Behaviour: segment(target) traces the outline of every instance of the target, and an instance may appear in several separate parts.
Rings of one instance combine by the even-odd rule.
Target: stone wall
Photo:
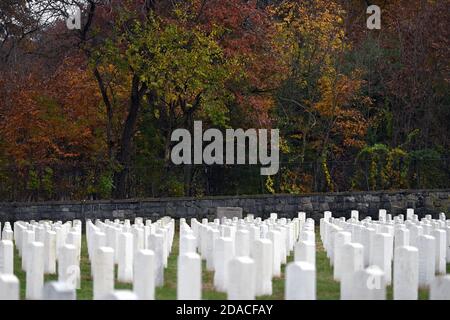
[[[349,216],[352,209],[359,210],[361,219],[367,215],[376,217],[379,209],[387,209],[389,213],[396,214],[405,213],[407,208],[414,208],[418,215],[433,214],[435,218],[439,212],[450,213],[450,189],[444,190],[406,190],[387,192],[356,192],[289,195],[269,195],[241,196],[193,198],[140,199],[136,200],[65,202],[20,203],[0,203],[0,221],[33,220],[47,219],[64,221],[74,219],[101,219],[128,218],[132,219],[137,216],[154,219],[167,215],[176,218],[207,217],[212,219],[215,215],[216,207],[238,206],[243,208],[244,213],[251,213],[266,218],[272,212],[278,213],[280,217],[296,217],[298,211],[305,211],[308,217],[312,217],[317,221],[323,215],[323,211],[329,210],[333,212],[333,216]]]

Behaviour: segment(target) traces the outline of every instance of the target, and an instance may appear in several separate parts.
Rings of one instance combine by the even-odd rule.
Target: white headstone
[[[197,240],[195,236],[191,235],[187,234],[189,235],[185,235],[180,238],[180,242],[179,249],[180,255],[186,253],[191,252],[196,253],[196,244]]]
[[[341,252],[342,256],[342,266],[340,291],[341,293],[341,299],[344,300],[350,299],[352,295],[353,285],[353,276],[355,272],[359,271],[364,269],[364,248],[362,244],[358,243],[346,243],[343,247]]]
[[[202,284],[201,257],[197,253],[189,252],[178,257],[177,280],[177,300],[201,300]]]
[[[302,261],[310,263],[315,266],[316,262],[316,253],[315,244],[314,242],[306,241],[300,241],[296,243],[295,248],[294,257],[294,261]]]
[[[386,292],[385,279],[384,272],[377,266],[371,266],[365,269],[357,271],[352,274],[346,274],[345,276],[350,278],[343,279],[343,282],[348,283],[352,283],[352,285],[348,296],[341,298],[347,300],[386,300]]]
[[[131,229],[133,237],[133,252],[136,252],[140,250],[145,249],[144,242],[144,230],[143,228],[136,225],[133,225],[132,229]]]
[[[287,265],[286,269],[285,292],[285,300],[316,300],[316,273],[315,268],[312,264],[305,262],[299,261],[301,262],[292,262]]]
[[[94,265],[96,264],[95,260],[98,253],[98,248],[106,246],[106,237],[105,233],[97,231],[92,234],[92,240],[91,238],[92,244],[92,257],[90,257],[91,264]],[[91,268],[91,272],[94,277],[95,268]]]
[[[435,278],[430,287],[430,300],[450,300],[450,275],[445,275],[447,276],[439,276]]]
[[[404,228],[400,229],[401,228],[397,228],[394,232],[394,247],[396,248],[405,246],[409,246],[409,240],[410,232],[408,229]]]
[[[450,226],[448,226],[445,228],[446,232],[446,262],[449,263],[450,263]]]
[[[228,283],[226,284],[228,300],[255,300],[255,264],[254,260],[248,257],[242,256],[241,257],[237,257],[229,261],[228,270],[228,275],[227,277]]]
[[[271,240],[273,245],[273,277],[277,277],[281,276],[281,255],[280,251],[281,239],[281,234],[280,232],[275,230],[271,230],[268,234],[269,236],[269,240]]]
[[[114,291],[114,252],[112,248],[108,247],[99,247],[95,256],[94,268],[93,291],[93,296],[94,300],[102,300],[106,298],[106,296]]]
[[[234,256],[234,244],[231,238],[220,237],[222,238],[217,239],[215,245],[215,255],[214,259],[215,263],[214,284],[216,289],[221,292],[226,292],[226,287],[228,271],[228,266],[229,262]],[[272,258],[269,262],[272,263]]]
[[[44,291],[43,296],[44,294],[44,300],[76,300],[76,292],[75,288],[66,282],[61,282],[51,281],[53,282],[46,283],[44,286]]]
[[[20,296],[19,285],[19,281],[17,277],[13,274],[1,274],[0,272],[0,301],[5,300],[19,300]]]
[[[119,251],[118,258],[118,276],[117,281],[125,283],[129,283],[133,282],[133,258],[134,254],[133,239],[133,233],[120,233],[117,246]]]
[[[29,264],[30,268],[27,268],[26,277],[26,299],[33,300],[38,300],[42,299],[43,294],[44,276],[44,245],[39,242],[33,242],[28,246],[29,254]]]
[[[410,246],[400,246],[395,249],[394,260],[393,294],[394,300],[418,300],[419,274],[419,252],[417,248]]]
[[[163,286],[164,282],[164,259],[163,254],[164,238],[161,233],[155,233],[150,235],[149,240],[149,248],[154,252],[155,256],[155,286],[158,287]]]
[[[207,263],[206,267],[208,271],[214,271],[214,246],[215,242],[220,236],[220,232],[217,230],[210,228],[207,233],[207,242],[206,251],[207,251],[206,255],[206,259]]]
[[[22,270],[26,271],[27,269],[28,261],[31,254],[30,251],[31,245],[35,240],[35,232],[30,230],[25,230],[22,236]]]
[[[104,298],[104,300],[138,300],[138,299],[137,295],[133,292],[129,290],[116,290],[112,292],[107,294]]]
[[[372,264],[377,266],[384,272],[386,285],[389,285],[392,280],[392,273],[391,264],[392,258],[393,238],[390,234],[384,233],[377,233],[374,237],[372,248]]]
[[[306,220],[306,212],[298,212],[298,217],[301,223],[304,223]]]
[[[423,227],[421,226],[416,225],[412,224],[409,228],[410,232],[410,245],[416,247],[420,246],[419,245],[419,235],[420,237],[423,233]]]
[[[434,280],[435,276],[435,238],[431,236],[426,235],[422,235],[418,237],[419,261],[419,286],[422,288],[428,288],[432,281]]]
[[[252,258],[254,259],[255,265],[255,296],[266,295],[272,295],[272,281],[273,253],[272,242],[267,239],[258,239],[253,242]]]
[[[378,220],[381,221],[386,221],[387,210],[383,209],[379,209]]]
[[[55,274],[56,272],[56,232],[50,230],[46,230],[44,238],[44,270],[46,274]]]
[[[364,266],[367,267],[371,265],[372,263],[371,258],[372,260],[372,251],[373,243],[376,232],[374,228],[365,228],[365,226],[362,230],[362,243],[364,247]]]
[[[133,289],[137,296],[139,300],[154,300],[155,294],[155,255],[153,251],[149,250],[141,250],[136,253],[134,260],[134,268]]]
[[[2,233],[2,240],[8,240],[13,241],[14,239],[14,232],[12,230],[8,229],[5,228]]]
[[[336,234],[341,231],[343,231],[343,229],[336,225],[332,224],[329,229],[329,233],[327,235],[327,255],[330,259],[330,265],[334,266],[334,255],[335,243],[334,245],[335,239],[335,234]]]
[[[406,219],[409,220],[413,220],[414,216],[414,209],[410,208],[408,208],[406,214]]]
[[[10,240],[1,240],[0,243],[0,274],[14,274],[14,246],[12,241]]]
[[[58,282],[66,283],[71,287],[76,288],[80,288],[80,270],[78,261],[77,256],[77,248],[73,245],[65,244],[60,250],[58,265]]]
[[[342,253],[342,249],[345,244],[350,243],[351,239],[351,232],[342,231],[340,232],[335,233],[334,246],[334,254],[333,252],[334,261],[333,265],[334,267],[333,274],[334,280],[338,281],[341,279],[341,275],[343,266]]]
[[[303,231],[300,235],[300,240],[306,241],[309,242],[315,242],[315,233],[312,231]]]
[[[445,274],[446,272],[446,231],[441,229],[437,229],[433,230],[431,235],[435,238],[435,270],[436,274]]]
[[[249,231],[245,230],[239,230],[236,232],[235,245],[235,255],[238,257],[246,256],[249,257],[250,255],[250,235]]]

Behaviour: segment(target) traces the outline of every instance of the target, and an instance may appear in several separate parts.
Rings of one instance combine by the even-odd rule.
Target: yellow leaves
[[[321,93],[321,100],[313,106],[321,113],[328,116],[332,116],[344,106],[350,104],[359,91],[363,82],[358,76],[357,72],[351,75],[351,77],[341,74],[335,75],[334,70],[332,73],[322,76],[318,83]]]
[[[335,136],[342,136],[342,147],[333,150],[339,154],[343,147],[355,147],[359,148],[364,146],[364,138],[367,128],[367,123],[364,117],[354,104],[355,101],[358,100],[359,91],[363,82],[359,77],[359,71],[357,70],[349,76],[341,74],[334,75],[335,71],[328,75],[324,75],[319,81],[319,86],[321,94],[321,100],[314,105],[314,109],[323,117],[327,118],[332,124],[331,130]]]
[[[316,0],[306,2],[301,2],[289,3],[285,2],[271,11],[278,21],[277,28],[280,32],[284,33],[284,37],[280,37],[284,41],[278,45],[286,46],[286,42],[293,44],[288,47],[295,51],[297,46],[304,48],[309,46],[317,58],[323,54],[330,55],[335,55],[341,51],[345,45],[344,41],[345,33],[343,24],[345,11],[337,4],[330,1]]]
[[[290,146],[289,145],[287,141],[282,137],[281,136],[279,143],[279,148],[282,153],[287,154],[291,152]]]

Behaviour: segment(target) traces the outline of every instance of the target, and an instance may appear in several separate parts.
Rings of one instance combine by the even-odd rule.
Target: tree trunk
[[[111,161],[113,157],[113,145],[112,130],[113,112],[113,108],[110,100],[108,96],[107,89],[97,67],[94,70],[94,74],[98,84],[107,113],[106,130],[107,139],[108,155],[108,160]]]
[[[147,88],[145,84],[142,84],[141,88],[139,88],[140,81],[137,75],[134,75],[132,82],[130,106],[128,115],[123,130],[119,148],[116,159],[120,167],[114,174],[114,187],[113,198],[120,199],[127,198],[126,187],[127,174],[130,166],[131,158],[132,143],[142,98]]]

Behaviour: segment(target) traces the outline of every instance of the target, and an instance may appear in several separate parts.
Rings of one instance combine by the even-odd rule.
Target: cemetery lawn
[[[317,296],[317,300],[339,300],[340,294],[340,287],[339,283],[333,280],[333,272],[321,242],[318,227],[316,233],[316,238]],[[177,271],[177,261],[179,242],[179,233],[176,232],[174,239],[172,252],[168,260],[168,265],[164,273],[165,286],[156,289],[155,295],[157,300],[176,300]],[[82,242],[81,259],[80,263],[81,275],[81,289],[77,290],[77,298],[80,300],[91,300],[93,296],[93,284],[90,265],[87,253],[87,248],[86,237],[83,235]],[[206,262],[202,261],[202,267],[203,287],[202,298],[206,300],[222,300],[226,299],[226,294],[214,290],[213,281],[213,272],[206,271]],[[257,300],[284,300],[284,283],[285,265],[282,265],[282,277],[273,279],[273,294],[270,296],[262,296],[257,298]],[[14,266],[15,273],[20,282],[20,295],[21,299],[25,299],[25,284],[26,276],[21,267],[21,259],[15,249]],[[132,284],[121,283],[116,281],[115,286],[116,289],[132,289]],[[419,290],[419,299],[424,300],[428,299],[428,290]],[[57,280],[57,275],[45,275],[45,282]],[[387,299],[392,299],[392,286],[387,287]],[[288,258],[288,262],[293,261],[293,253]],[[450,273],[450,263],[447,266],[447,274]]]

